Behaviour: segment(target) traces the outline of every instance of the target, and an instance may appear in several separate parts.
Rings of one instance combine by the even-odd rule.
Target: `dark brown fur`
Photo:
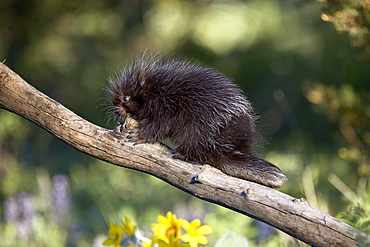
[[[257,136],[254,121],[254,115],[251,105],[239,87],[223,75],[210,68],[204,68],[196,64],[177,59],[163,61],[160,56],[144,55],[134,60],[123,72],[119,77],[110,79],[108,90],[108,97],[115,114],[123,118],[129,115],[138,121],[139,126],[130,137],[138,143],[143,142],[153,143],[159,141],[165,137],[169,137],[176,146],[172,157],[190,161],[196,161],[213,165],[229,175],[263,184],[272,187],[278,187],[282,186],[286,178],[276,166],[253,155],[252,150]]]

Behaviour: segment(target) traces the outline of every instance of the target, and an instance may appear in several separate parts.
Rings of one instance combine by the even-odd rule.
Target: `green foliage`
[[[344,144],[338,150],[338,156],[353,164],[358,169],[357,171],[360,176],[366,177],[370,177],[370,168],[369,164],[370,160],[370,153],[367,151],[370,150],[370,98],[367,92],[356,92],[351,84],[343,84],[340,88],[320,83],[315,83],[313,84],[308,84],[306,90],[306,96],[309,101],[317,106],[314,108],[320,113],[327,116],[331,122],[335,124],[340,131],[341,136],[338,136],[338,142]]]
[[[325,21],[329,21],[334,23],[336,29],[341,32],[346,32],[351,37],[351,46],[362,48],[364,54],[363,58],[370,62],[370,2],[366,0],[331,0],[329,1],[322,1],[327,14],[322,14],[321,18]]]
[[[259,123],[262,132],[268,141],[262,155],[280,167],[289,179],[282,191],[299,198],[304,197],[313,205],[332,215],[336,215],[361,230],[368,232],[370,159],[369,155],[370,133],[369,83],[370,71],[367,60],[369,45],[369,1],[297,1],[254,0],[250,1],[193,1],[171,0],[141,1],[36,1],[2,0],[0,4],[0,52],[7,65],[38,89],[57,100],[91,122],[111,128],[115,123],[107,124],[104,111],[104,89],[109,75],[114,74],[134,55],[145,50],[170,54],[182,54],[224,73],[241,85],[261,117]],[[247,217],[192,197],[153,177],[97,161],[75,150],[34,124],[11,113],[0,109],[0,246],[98,246],[105,240],[109,221],[117,221],[125,215],[143,225],[151,221],[158,215],[170,211],[187,220],[198,218],[212,227],[214,232],[210,238],[210,247],[226,233],[233,231],[246,238],[251,246],[301,245],[286,236]],[[364,54],[365,59],[358,59],[359,50]]]
[[[370,235],[370,183],[364,178],[359,180],[357,188],[357,194],[344,186],[337,186],[345,196],[352,201],[345,211],[341,212],[337,215],[337,218],[362,231]]]
[[[370,215],[369,204],[365,205],[366,209],[361,205],[356,205],[349,207],[346,211],[341,213],[338,215],[338,219],[339,219],[368,234],[370,234]]]

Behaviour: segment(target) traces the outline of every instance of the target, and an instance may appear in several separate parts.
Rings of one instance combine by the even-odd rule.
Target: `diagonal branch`
[[[228,176],[211,166],[192,164],[183,161],[172,159],[167,149],[159,144],[145,144],[135,145],[126,141],[123,134],[114,130],[108,130],[95,125],[81,118],[57,102],[37,90],[0,62],[0,107],[24,117],[37,124],[77,149],[96,158],[106,161],[113,164],[147,173],[157,177],[174,186],[201,199],[223,206],[269,224],[313,246],[354,246],[370,244],[370,236],[320,211],[312,206],[305,199],[296,199],[288,195],[261,185]]]

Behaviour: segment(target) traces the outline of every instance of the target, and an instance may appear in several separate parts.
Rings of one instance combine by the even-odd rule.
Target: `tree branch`
[[[0,62],[0,107],[24,117],[37,124],[77,149],[92,156],[116,165],[144,172],[153,175],[176,187],[201,199],[220,205],[271,225],[302,241],[314,246],[353,246],[370,244],[370,236],[320,211],[312,206],[305,199],[296,199],[288,195],[261,185],[228,176],[211,166],[194,164],[172,159],[167,149],[159,144],[145,144],[135,145],[125,140],[124,135],[118,131],[105,129],[95,125],[81,118],[57,102],[37,90]]]

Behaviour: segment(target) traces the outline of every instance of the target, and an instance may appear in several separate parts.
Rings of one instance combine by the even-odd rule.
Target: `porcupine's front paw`
[[[118,134],[122,134],[127,131],[124,123],[118,122],[117,125],[113,130],[114,132]]]
[[[144,139],[140,137],[139,133],[139,129],[138,128],[134,128],[134,129],[129,131],[127,136],[125,137],[127,138],[129,142],[133,142],[135,146],[136,145],[142,143],[146,142],[145,141]]]

